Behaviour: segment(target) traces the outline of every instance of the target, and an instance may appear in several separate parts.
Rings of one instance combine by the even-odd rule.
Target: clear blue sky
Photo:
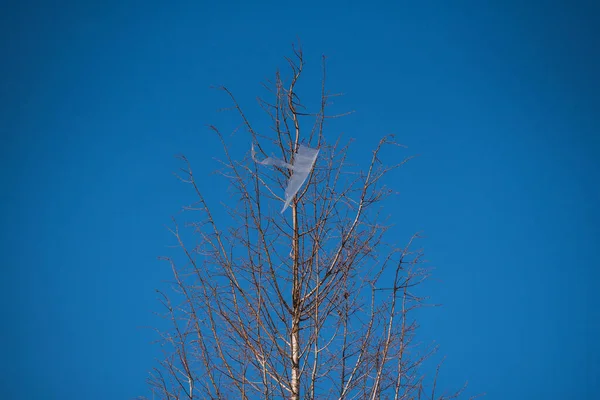
[[[226,85],[235,93],[258,125],[267,128],[254,99],[263,92],[259,84],[272,76],[299,37],[306,56],[306,94],[317,85],[321,53],[329,57],[329,88],[346,94],[335,106],[357,112],[332,126],[331,134],[356,138],[357,154],[381,135],[392,133],[418,157],[387,182],[402,193],[390,210],[398,226],[398,242],[403,243],[413,231],[425,231],[423,245],[435,275],[423,293],[445,306],[423,312],[421,338],[425,344],[435,340],[446,359],[440,385],[448,389],[470,381],[469,393],[488,392],[488,399],[593,399],[600,391],[600,311],[597,289],[600,279],[600,104],[600,2],[504,1],[270,2],[143,2],[111,1],[41,2],[5,1],[0,12],[1,262],[0,399],[127,399],[148,393],[144,379],[161,354],[150,327],[162,324],[152,313],[160,309],[154,288],[167,288],[171,271],[155,257],[170,254],[172,240],[165,228],[192,194],[171,175],[180,166],[173,156],[184,152],[198,170],[209,171],[217,167],[210,157],[219,150],[205,124],[228,126],[231,115],[216,112],[230,103],[209,85]],[[214,203],[225,186],[207,173],[204,183]],[[249,140],[233,148],[241,158],[248,149]]]

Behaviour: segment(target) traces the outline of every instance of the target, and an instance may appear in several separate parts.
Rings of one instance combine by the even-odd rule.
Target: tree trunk
[[[300,351],[299,347],[300,329],[300,297],[301,289],[299,273],[299,233],[297,209],[297,204],[294,200],[292,207],[293,229],[293,241],[292,245],[293,265],[292,307],[291,346],[292,376],[291,374],[291,400],[300,400],[300,370],[299,359]]]

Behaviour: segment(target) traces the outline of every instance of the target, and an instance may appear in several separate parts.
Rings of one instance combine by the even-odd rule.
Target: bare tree
[[[193,213],[194,221],[172,231],[185,257],[184,264],[168,257],[174,276],[175,292],[169,295],[159,292],[168,317],[173,325],[169,333],[161,333],[167,356],[151,375],[150,382],[154,395],[163,399],[272,399],[276,398],[411,399],[425,397],[423,378],[418,369],[429,353],[419,355],[413,342],[416,326],[410,311],[424,303],[413,291],[428,275],[421,265],[421,250],[411,250],[417,235],[411,237],[406,246],[396,248],[383,240],[388,227],[381,221],[380,202],[392,193],[382,182],[386,174],[404,164],[407,160],[387,166],[380,160],[385,147],[398,145],[389,136],[381,139],[364,171],[358,171],[347,162],[347,144],[325,132],[326,121],[340,116],[325,113],[332,95],[325,90],[326,70],[323,62],[320,107],[314,112],[306,111],[296,93],[304,64],[302,51],[294,49],[294,59],[288,59],[292,79],[285,85],[280,75],[268,87],[272,101],[258,100],[272,122],[272,134],[258,133],[230,91],[221,87],[229,97],[260,158],[276,150],[282,164],[267,168],[252,157],[230,154],[226,136],[215,127],[211,127],[223,144],[224,156],[222,173],[233,189],[235,205],[227,208],[229,218],[226,227],[219,225],[208,203],[187,159],[182,157],[185,167],[180,178],[194,189],[196,201],[185,209]],[[307,180],[283,214],[273,208],[280,206],[285,187],[294,172],[284,166],[294,164],[301,144],[321,151]],[[181,232],[187,227],[194,231],[193,241]],[[426,397],[436,399],[434,384]]]

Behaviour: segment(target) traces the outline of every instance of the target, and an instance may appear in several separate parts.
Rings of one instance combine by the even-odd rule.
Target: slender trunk
[[[299,233],[297,209],[297,204],[294,202],[292,206],[293,230],[293,241],[292,245],[293,263],[293,278],[292,297],[293,309],[291,335],[291,357],[292,365],[291,388],[291,400],[300,400],[300,370],[299,359],[300,351],[299,347],[300,329],[300,290],[299,267]]]
[[[299,324],[296,318],[294,318],[292,329],[291,347],[292,357],[292,376],[291,389],[292,393],[291,400],[300,400],[300,379],[299,374],[300,370],[299,365]]]

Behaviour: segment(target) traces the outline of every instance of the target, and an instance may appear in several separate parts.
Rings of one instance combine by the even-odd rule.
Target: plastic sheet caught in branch
[[[252,157],[255,162],[264,165],[272,165],[292,170],[292,174],[288,182],[285,192],[285,202],[281,212],[283,213],[287,208],[311,172],[320,149],[314,149],[301,145],[296,153],[292,165],[276,158],[268,157],[260,162],[256,157],[256,153],[253,144],[252,146]]]

